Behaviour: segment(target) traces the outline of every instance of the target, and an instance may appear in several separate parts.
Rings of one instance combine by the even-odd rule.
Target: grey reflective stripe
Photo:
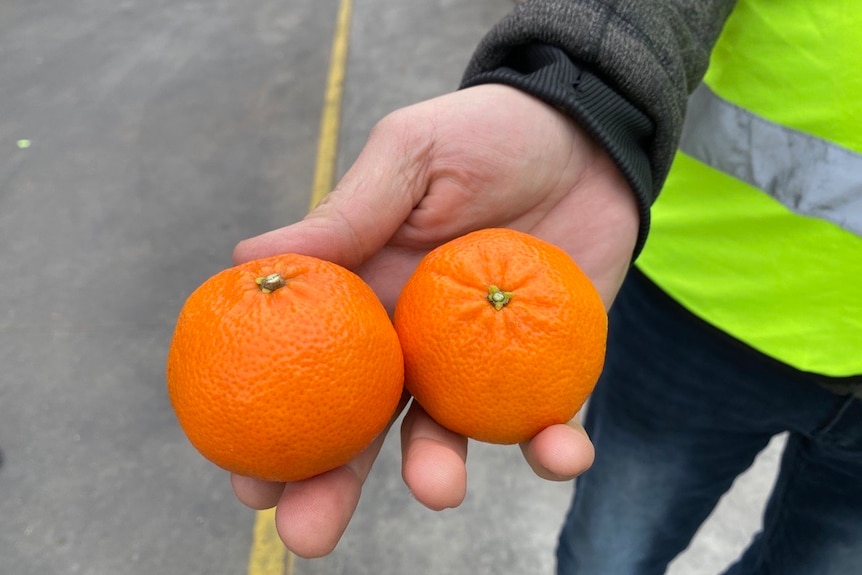
[[[702,83],[691,96],[686,121],[683,128],[680,149],[685,153],[714,168],[737,178],[767,193],[796,213],[828,220],[857,235],[862,236],[862,155],[817,137],[770,122],[719,97]]]

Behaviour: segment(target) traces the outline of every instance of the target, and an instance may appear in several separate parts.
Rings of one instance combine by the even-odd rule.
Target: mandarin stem
[[[487,299],[494,307],[498,311],[500,310],[508,304],[515,293],[501,290],[498,286],[494,285],[489,286]]]
[[[267,276],[258,278],[255,280],[263,293],[270,293],[285,286],[287,282],[277,273],[272,273]]]

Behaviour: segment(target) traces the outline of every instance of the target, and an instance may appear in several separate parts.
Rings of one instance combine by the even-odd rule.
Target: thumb
[[[234,250],[234,262],[238,263],[282,253],[299,253],[331,261],[354,270],[385,245],[422,197],[427,187],[426,175],[430,149],[430,132],[406,128],[406,115],[396,112],[380,121],[374,129],[358,158],[333,191],[301,221],[240,242]]]

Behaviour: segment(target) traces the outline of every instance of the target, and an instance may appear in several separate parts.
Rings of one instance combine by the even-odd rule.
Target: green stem
[[[494,307],[498,311],[507,305],[515,293],[501,290],[499,287],[495,285],[489,286],[487,299]]]

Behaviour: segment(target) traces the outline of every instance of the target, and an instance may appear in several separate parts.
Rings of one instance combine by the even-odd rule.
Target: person
[[[857,571],[862,554],[862,302],[862,90],[855,55],[862,44],[860,13],[825,2],[750,0],[527,0],[494,27],[478,46],[458,91],[393,112],[376,125],[358,158],[329,196],[302,221],[239,243],[236,262],[290,250],[332,260],[360,272],[391,311],[403,283],[423,254],[447,240],[482,227],[506,226],[532,233],[565,249],[594,282],[611,314],[606,367],[586,410],[586,431],[577,422],[549,427],[521,447],[527,462],[538,475],[549,480],[579,479],[557,549],[558,574],[659,574],[684,549],[724,492],[774,435],[787,432],[785,452],[759,535],[726,574],[843,575]],[[277,506],[277,527],[286,546],[303,557],[323,556],[335,547],[356,506],[362,486],[382,442],[382,436],[350,464],[302,483],[276,484],[233,476],[236,497],[254,509]],[[466,440],[439,426],[413,401],[401,425],[403,479],[418,500],[433,510],[459,505],[466,491]]]

